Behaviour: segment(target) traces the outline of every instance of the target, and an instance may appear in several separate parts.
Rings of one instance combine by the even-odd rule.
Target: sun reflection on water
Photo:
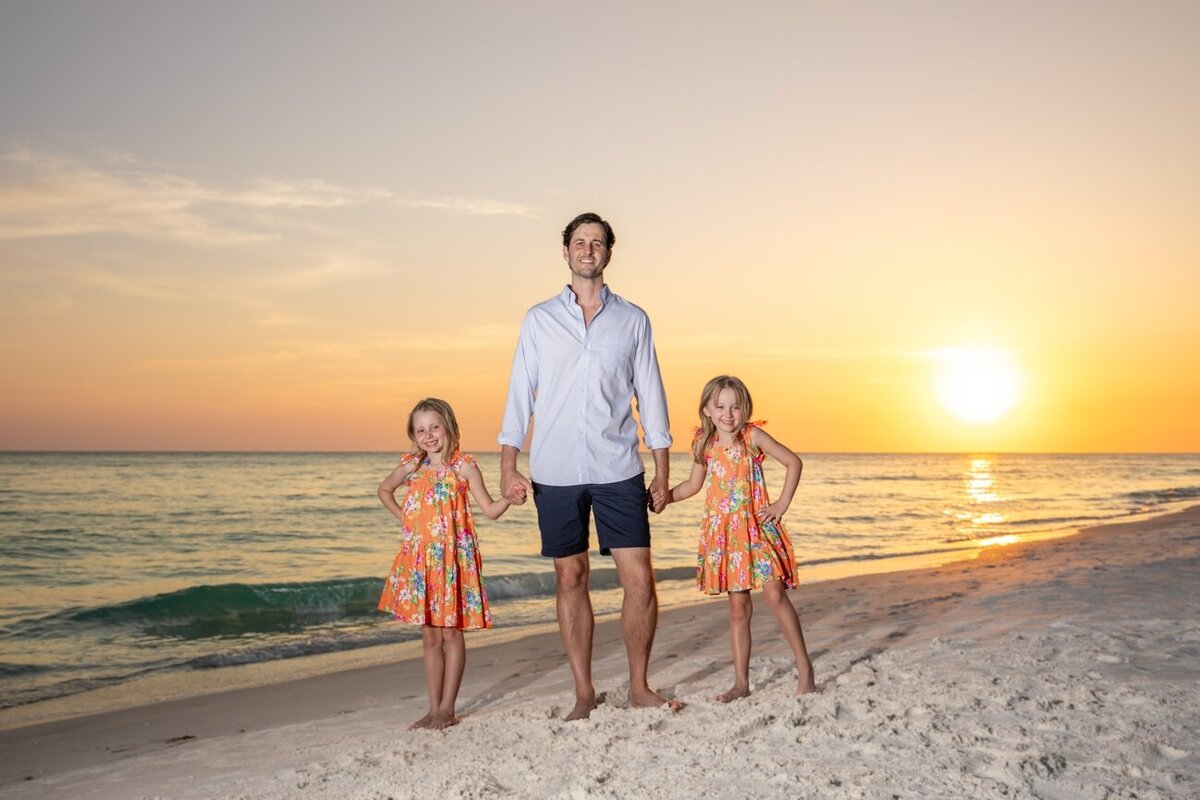
[[[977,542],[980,547],[999,546],[1014,544],[1020,542],[1020,537],[1012,534],[998,536],[982,539]]]
[[[1009,520],[1002,507],[1008,499],[997,485],[995,474],[995,459],[989,456],[974,455],[969,458],[962,480],[962,492],[954,509],[950,512],[957,521],[956,527],[963,540],[975,539],[975,546],[982,547],[1011,544],[1021,540],[1013,534],[999,535],[995,529]]]
[[[1002,499],[997,493],[993,491],[994,482],[991,459],[983,457],[973,457],[970,462],[965,483],[965,491],[972,502],[979,503],[997,502]]]

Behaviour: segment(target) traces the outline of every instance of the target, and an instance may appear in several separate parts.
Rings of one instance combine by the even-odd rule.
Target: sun
[[[939,366],[936,382],[936,395],[941,406],[957,419],[970,425],[984,425],[999,421],[1014,409],[1020,398],[1023,383],[1021,374],[1006,351],[982,348],[943,348],[931,354]]]

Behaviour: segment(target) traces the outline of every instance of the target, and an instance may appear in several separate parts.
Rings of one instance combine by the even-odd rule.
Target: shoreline
[[[372,667],[422,657],[419,637],[404,641],[208,668],[170,668],[150,672],[108,685],[0,708],[0,731],[131,709],[139,706],[193,698],[207,694],[238,690],[316,677],[342,671]],[[800,588],[873,575],[931,569],[959,561],[975,559],[992,544],[899,555],[885,555],[861,559],[852,558],[797,566]],[[471,632],[468,638],[468,647],[489,646],[557,629],[552,620]],[[1178,512],[1170,508],[1146,514],[1133,513],[1084,528],[1065,527],[1021,534],[1021,544],[1071,538],[1090,528],[1148,520]],[[697,594],[689,580],[685,589],[671,592],[660,611],[711,602],[713,598]],[[596,614],[597,623],[618,619],[617,611]],[[1188,501],[1177,503],[1186,510]]]
[[[230,458],[210,464],[183,457],[162,462],[84,457],[53,463],[54,477],[79,473],[90,489],[57,511],[45,506],[33,462],[13,461],[7,472],[12,506],[5,520],[14,576],[2,593],[7,642],[4,672],[2,727],[248,685],[274,682],[365,663],[371,648],[419,638],[419,632],[371,613],[382,567],[394,554],[390,532],[359,499],[367,478],[377,478],[371,459]],[[805,484],[803,506],[793,520],[802,582],[917,567],[970,556],[987,537],[1069,536],[1079,526],[1152,516],[1188,501],[1200,502],[1197,458],[968,458],[925,455],[905,458],[855,457],[828,460]],[[494,619],[502,627],[544,623],[554,619],[552,566],[537,555],[536,515],[530,506],[513,510],[481,535],[487,580],[497,579]],[[666,581],[658,585],[663,606],[701,600],[695,589],[695,510],[678,504],[655,520],[655,562]],[[620,590],[610,561],[596,558],[593,579],[595,607],[601,614],[620,607]],[[61,592],[58,561],[78,551],[92,566]],[[191,476],[183,498],[166,497],[156,476],[166,470]],[[93,491],[112,502],[111,512],[90,515],[83,498]],[[298,493],[281,493],[296,469],[317,481]],[[102,541],[103,558],[87,555]]]
[[[128,710],[147,705],[195,698],[200,696],[313,678],[343,671],[369,668],[421,657],[421,641],[417,638],[398,643],[374,644],[356,648],[209,668],[169,668],[108,685],[0,709],[0,731]],[[908,554],[798,565],[799,590],[793,590],[793,603],[805,587],[890,573],[934,569],[947,564],[975,559],[990,546],[975,546]],[[1134,513],[1083,528],[1068,527],[1023,533],[1018,545],[1072,538],[1092,528],[1148,521],[1180,512],[1169,507],[1147,515]],[[557,630],[556,624],[551,620],[469,633],[468,648],[489,646]],[[689,581],[686,590],[672,592],[660,612],[712,602],[713,598],[697,594]],[[597,624],[618,619],[618,612],[597,613]],[[1176,504],[1187,511],[1189,500]]]
[[[769,694],[786,693],[790,662],[764,606],[754,618],[754,696],[718,709],[706,697],[729,676],[723,597],[663,609],[650,670],[653,685],[688,702],[690,708],[674,718],[655,711],[623,711],[624,651],[615,614],[597,620],[595,643],[596,687],[611,697],[589,723],[568,726],[554,719],[570,701],[570,685],[555,624],[497,629],[471,635],[459,711],[464,723],[444,733],[406,733],[403,728],[424,710],[424,686],[419,641],[373,648],[372,658],[347,667],[345,661],[361,651],[332,654],[340,664],[322,673],[279,679],[285,661],[218,669],[249,671],[262,666],[261,684],[38,723],[7,725],[0,732],[0,788],[39,797],[125,797],[142,793],[184,797],[245,790],[251,796],[337,796],[284,789],[279,776],[317,758],[355,752],[382,736],[413,745],[412,753],[430,755],[453,742],[512,729],[586,731],[610,725],[644,728],[649,720],[686,730],[689,718],[729,711],[741,717]],[[1019,650],[1031,635],[1053,630],[1063,611],[1115,618],[1177,604],[1175,617],[1196,622],[1198,603],[1166,588],[1159,572],[1169,568],[1192,576],[1200,562],[1200,505],[1143,519],[1080,529],[1077,534],[982,549],[977,556],[923,569],[893,571],[803,584],[790,595],[800,611],[822,692],[799,705],[848,704],[837,696],[865,675],[867,666],[891,654],[919,650],[923,659],[944,660],[949,641],[986,649],[992,636],[1008,636]],[[1189,781],[1197,771],[1197,755],[1177,738],[1162,751]],[[188,784],[204,771],[196,764],[210,758],[226,759],[217,784]],[[1176,658],[1159,672],[1200,677],[1200,666]],[[1130,653],[1094,658],[1098,671],[1123,665]],[[1185,636],[1183,655],[1200,652]],[[1115,583],[1097,597],[1096,583]],[[1190,697],[1192,725],[1200,711]],[[123,776],[120,787],[108,781],[116,772]],[[327,771],[341,768],[317,761]]]
[[[204,695],[306,679],[348,670],[363,669],[421,657],[420,637],[400,642],[368,645],[356,648],[207,668],[168,668],[103,686],[0,709],[0,732],[16,728],[126,710],[154,703],[184,700]],[[798,578],[802,587],[879,574],[932,568],[957,561],[977,558],[982,547],[966,547],[950,550],[798,567]],[[494,645],[558,630],[555,621],[543,621],[467,632],[469,649]],[[693,579],[660,582],[685,584],[669,593],[666,602],[660,594],[660,612],[724,599],[696,593]],[[619,619],[619,611],[596,613],[597,624]],[[593,589],[593,593],[619,593],[619,589]],[[1062,538],[1076,533],[1057,533],[1045,538]]]
[[[146,705],[194,698],[199,696],[287,682],[421,658],[421,645],[419,637],[396,643],[366,645],[362,647],[209,668],[169,668],[134,677],[113,684],[11,706],[0,710],[0,731],[125,710]],[[958,561],[976,559],[985,547],[976,546],[909,554],[798,565],[798,579],[801,587],[894,572],[929,569]],[[470,648],[494,645],[558,629],[552,620],[469,632],[467,641]],[[686,584],[686,589],[671,592],[665,602],[660,594],[660,611],[711,602],[715,599],[698,594],[690,580],[669,582]],[[1079,528],[1029,533],[1028,542],[1077,536]],[[619,619],[619,612],[596,613],[597,623]],[[592,590],[598,592],[619,592],[619,589]]]

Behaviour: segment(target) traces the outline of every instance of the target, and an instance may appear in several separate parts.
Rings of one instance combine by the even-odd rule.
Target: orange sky
[[[403,449],[405,412],[422,395],[442,396],[456,406],[469,449],[493,450],[517,327],[526,307],[557,292],[568,277],[556,240],[563,224],[582,209],[602,212],[618,231],[609,285],[651,313],[680,450],[686,446],[702,382],[725,371],[744,377],[777,438],[799,451],[1200,451],[1200,234],[1200,97],[1189,77],[1200,73],[1200,10],[1193,4],[1092,3],[966,8],[957,3],[863,4],[784,3],[686,14],[617,3],[594,28],[559,4],[477,4],[302,9],[265,3],[229,15],[202,7],[80,7],[70,20],[36,3],[0,10],[0,352],[6,376],[0,402],[0,449]],[[1022,377],[1018,404],[996,423],[968,426],[938,404],[934,390],[942,348],[980,348],[1005,354]]]

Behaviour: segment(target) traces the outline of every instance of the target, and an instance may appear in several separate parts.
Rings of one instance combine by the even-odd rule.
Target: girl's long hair
[[[408,417],[407,432],[410,439],[413,443],[418,454],[423,455],[424,452],[415,441],[414,418],[416,413],[423,411],[433,412],[440,417],[446,434],[445,441],[441,455],[444,461],[448,460],[459,447],[460,437],[460,429],[453,411],[449,404],[445,401],[437,398],[425,398],[418,402],[413,408]]]
[[[699,409],[700,424],[699,433],[694,442],[692,451],[695,463],[705,464],[704,456],[710,442],[716,431],[715,425],[711,418],[704,413],[705,407],[725,389],[732,390],[744,413],[744,424],[752,418],[752,399],[747,387],[738,377],[722,375],[709,380],[704,387],[700,398]],[[739,430],[734,437],[735,442],[739,441]]]

